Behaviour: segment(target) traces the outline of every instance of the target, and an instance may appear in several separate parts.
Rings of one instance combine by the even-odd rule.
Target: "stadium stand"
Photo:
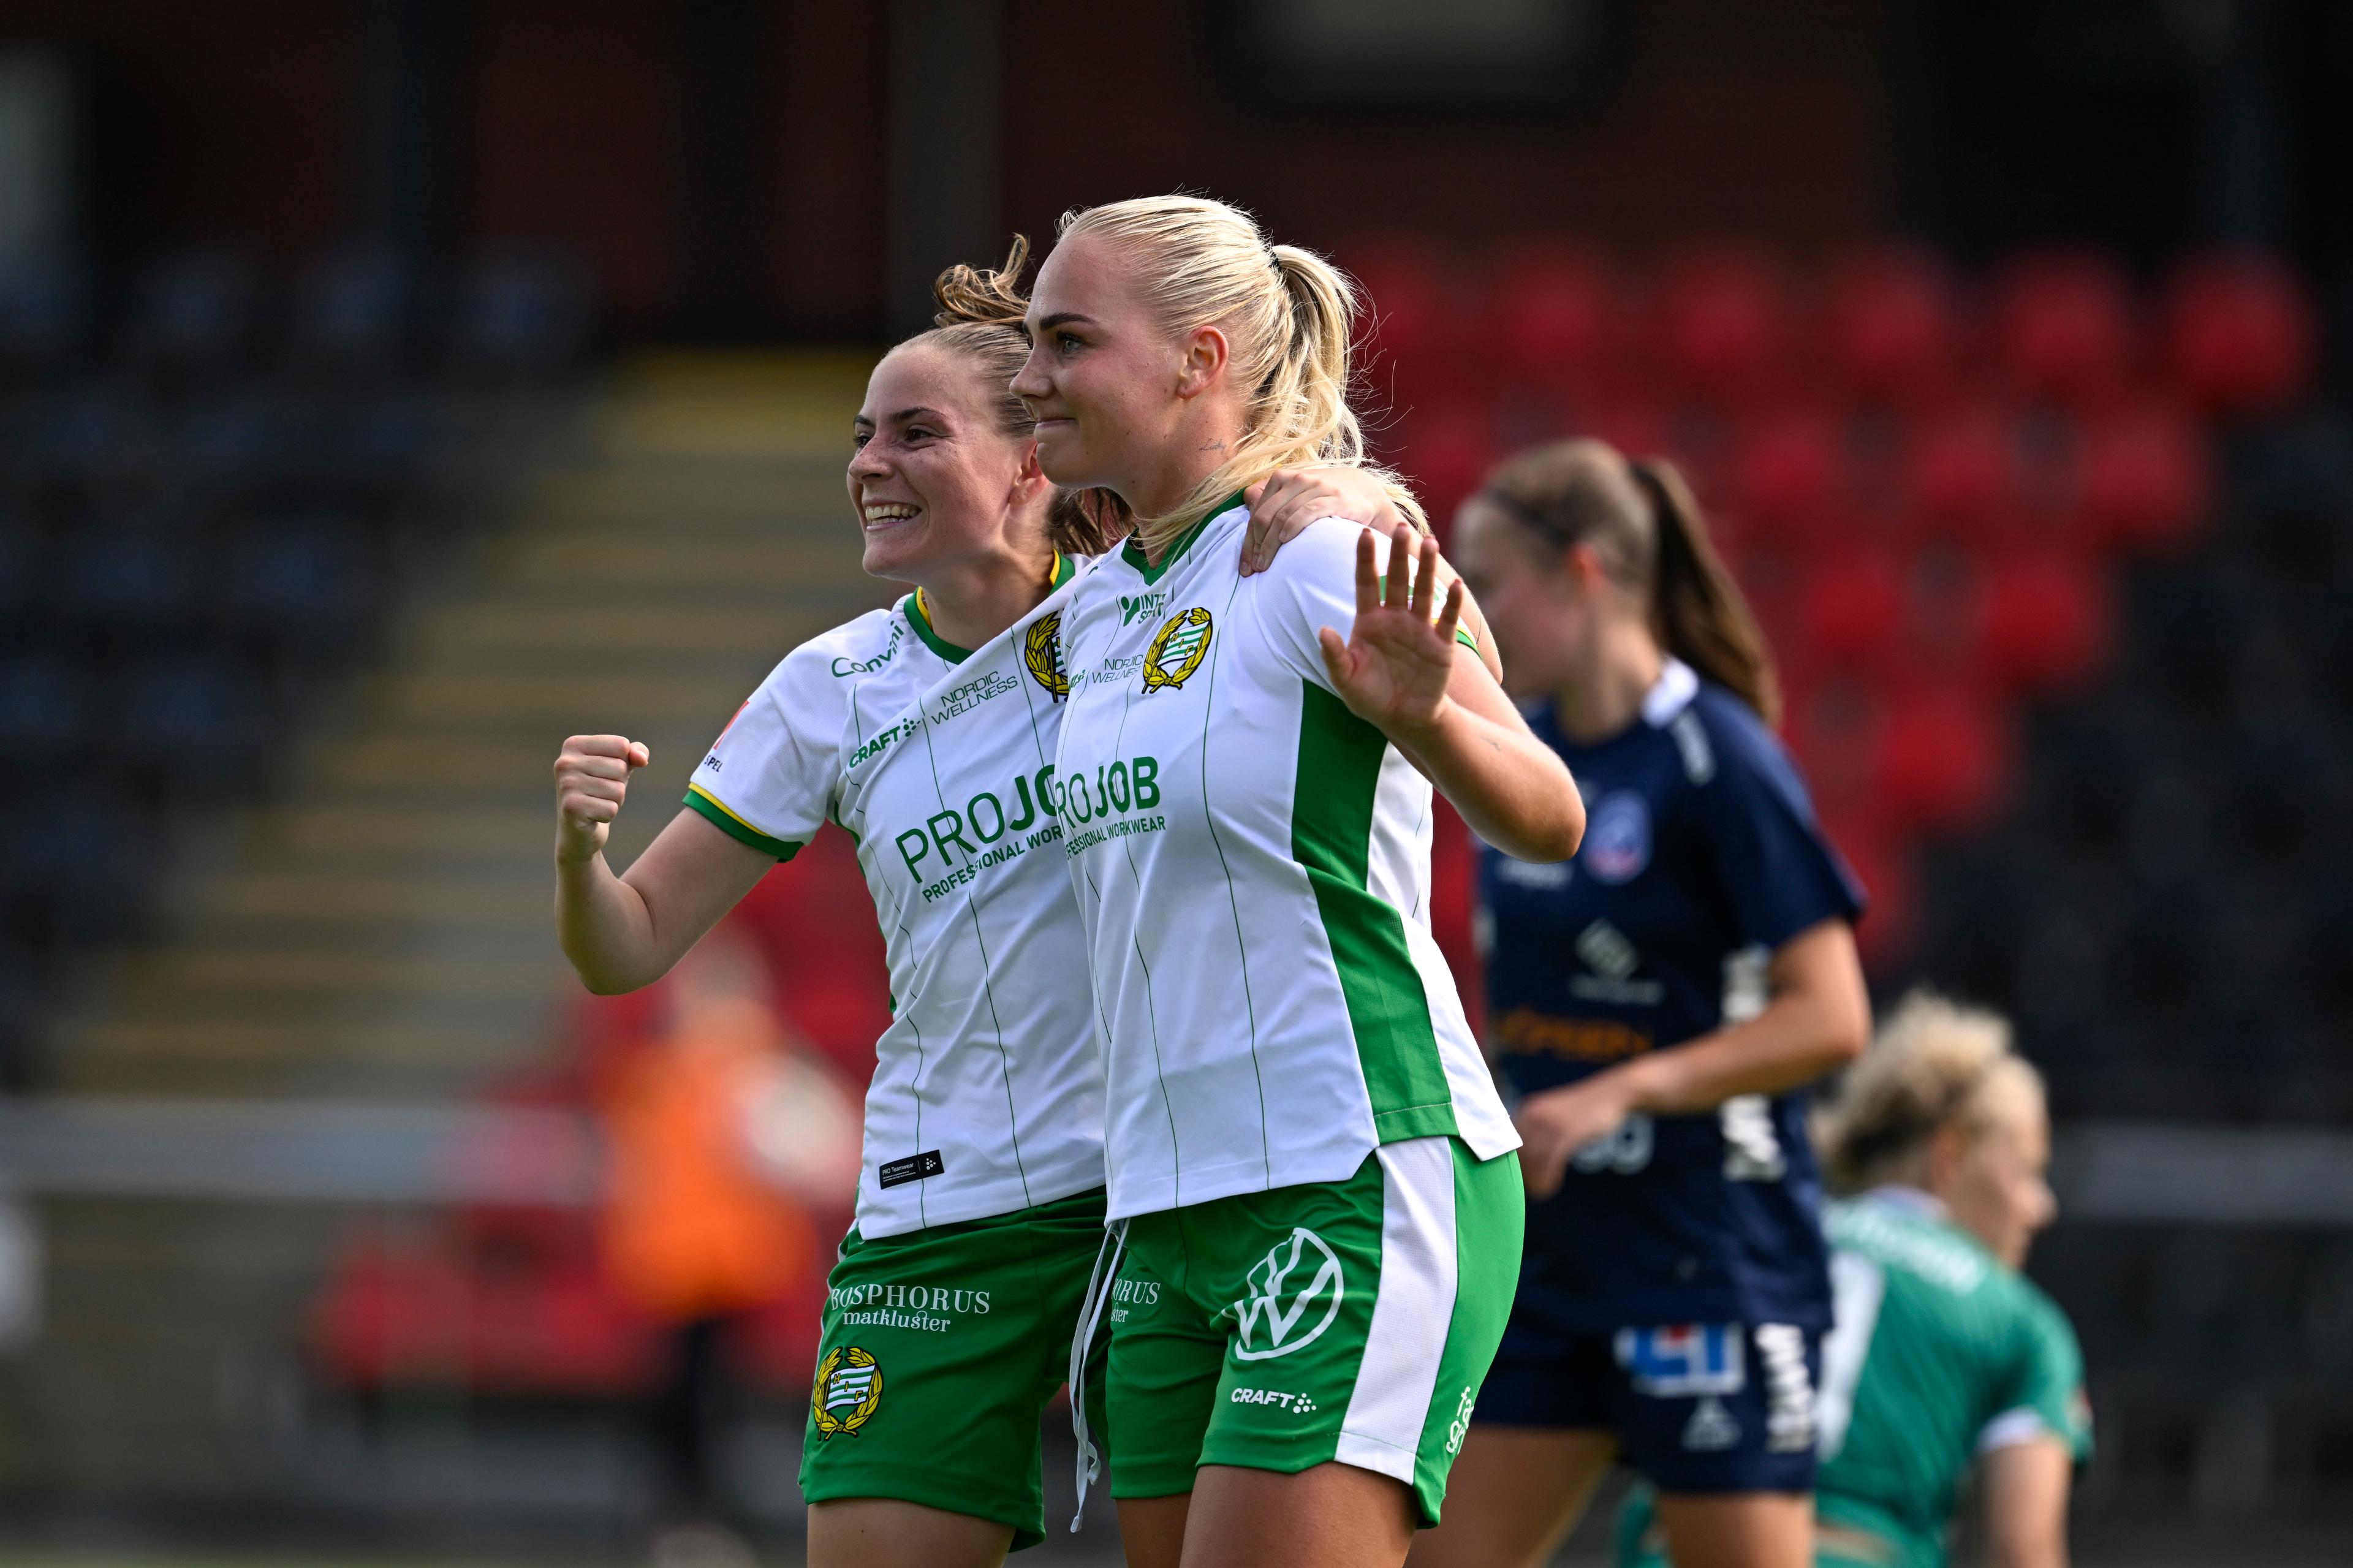
[[[1780,657],[1791,710],[1785,727],[1838,838],[1875,895],[1864,951],[1884,994],[1923,978],[2010,1012],[2064,1119],[2343,1125],[2353,1113],[2353,1073],[2344,1055],[2353,806],[2353,645],[2342,607],[2353,581],[2353,429],[2313,395],[2321,338],[2316,307],[2292,269],[2262,254],[2190,257],[2145,291],[2110,258],[2077,248],[2025,254],[1971,280],[1918,249],[1861,246],[1801,272],[1758,247],[1711,241],[1643,266],[1571,242],[1451,258],[1387,238],[1360,247],[1399,415],[1380,443],[1419,479],[1441,524],[1491,460],[1519,442],[1582,431],[1676,457],[1691,469]],[[2034,1265],[2082,1328],[2105,1436],[2087,1496],[2230,1510],[2316,1503],[2342,1480],[2351,1383],[2329,1340],[2348,1328],[2348,1255],[2340,1232],[2274,1222],[2173,1226],[2063,1222]],[[1489,290],[1504,303],[1490,321],[1449,302]]]

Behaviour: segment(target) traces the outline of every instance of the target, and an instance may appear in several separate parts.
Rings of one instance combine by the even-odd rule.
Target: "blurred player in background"
[[[646,748],[619,736],[574,737],[559,758],[558,920],[565,951],[593,991],[626,992],[660,976],[765,873],[832,820],[851,831],[885,936],[894,1012],[867,1096],[858,1215],[832,1274],[802,1468],[811,1562],[822,1568],[983,1568],[1042,1535],[1039,1417],[1066,1376],[1082,1299],[1103,1233],[1102,1081],[1079,923],[1052,801],[1054,750],[1068,686],[1057,632],[1071,586],[1115,536],[1109,515],[1039,473],[1029,417],[1006,387],[1027,351],[1015,284],[1025,247],[999,274],[955,268],[940,279],[941,325],[902,343],[872,372],[847,477],[871,574],[916,584],[913,595],[807,642],[780,663],[700,762],[683,810],[621,878],[606,866],[602,847]],[[1271,479],[1270,503],[1289,514],[1300,500],[1370,522],[1388,513],[1378,484],[1328,469]]]
[[[1990,1568],[2064,1568],[2067,1505],[2073,1468],[2089,1456],[2091,1430],[2076,1339],[2058,1307],[2019,1273],[2033,1235],[2056,1215],[2045,1176],[2050,1134],[2040,1076],[2011,1050],[2009,1025],[1998,1016],[1917,992],[1905,1000],[1820,1122],[1824,1155],[1834,1185],[1856,1195],[1828,1209],[1837,1322],[1824,1348],[1815,1560],[1827,1568],[1940,1568],[1960,1488],[1975,1469]],[[1627,1568],[1658,1568],[1667,1561],[1647,1497],[1634,1498],[1621,1521],[1620,1562]]]
[[[1870,1012],[1852,933],[1862,896],[1818,825],[1803,785],[1771,729],[1778,700],[1768,652],[1681,478],[1663,462],[1630,462],[1597,441],[1538,447],[1503,463],[1457,517],[1457,563],[1487,607],[1515,693],[1536,700],[1529,723],[1573,769],[1587,797],[1590,826],[1573,862],[1536,865],[1489,849],[1482,860],[1491,1030],[1518,1106],[1530,1204],[1525,1262],[1509,1328],[1468,1430],[1448,1522],[1416,1545],[1414,1563],[1434,1568],[1515,1568],[1547,1559],[1618,1455],[1659,1486],[1662,1521],[1683,1563],[1700,1568],[1798,1568],[1810,1553],[1814,1386],[1831,1307],[1816,1175],[1797,1090],[1863,1050]]]
[[[1345,403],[1355,300],[1346,279],[1312,253],[1270,244],[1249,216],[1215,201],[1172,196],[1113,204],[1068,216],[1030,300],[1031,354],[1013,384],[1037,416],[1039,462],[1060,482],[1113,489],[1140,519],[1130,543],[1077,586],[1067,619],[1072,684],[1056,781],[1103,1029],[1110,1216],[1120,1224],[1108,1287],[1111,1475],[1132,1564],[1366,1568],[1400,1563],[1415,1529],[1437,1519],[1458,1427],[1503,1331],[1525,1207],[1512,1130],[1427,925],[1433,781],[1491,837],[1540,856],[1573,850],[1583,811],[1561,762],[1532,736],[1476,654],[1456,642],[1461,585],[1437,600],[1437,546],[1402,525],[1387,544],[1336,519],[1314,522],[1261,574],[1242,571],[1251,486],[1283,463],[1362,459],[1357,421]]]
[[[667,1025],[599,1073],[594,1098],[607,1152],[607,1178],[600,1227],[606,1268],[619,1290],[668,1331],[670,1359],[650,1415],[667,1486],[659,1561],[750,1562],[751,1552],[723,1526],[714,1447],[728,1401],[727,1335],[826,1262],[808,1211],[830,1207],[855,1184],[860,1154],[857,1110],[831,1073],[794,1043],[778,1021],[764,962],[747,941],[720,932],[697,946],[669,976]]]

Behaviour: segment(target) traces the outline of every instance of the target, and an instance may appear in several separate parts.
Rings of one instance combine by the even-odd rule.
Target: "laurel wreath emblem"
[[[816,1371],[811,1397],[812,1422],[822,1436],[828,1438],[841,1433],[855,1434],[877,1411],[883,1391],[883,1373],[873,1355],[860,1347],[836,1347],[824,1357]]]
[[[1179,688],[1196,672],[1204,658],[1213,633],[1212,615],[1204,607],[1195,606],[1173,616],[1161,628],[1149,646],[1142,672],[1146,691],[1155,691],[1164,688]]]
[[[1062,667],[1059,639],[1060,614],[1059,610],[1034,622],[1026,633],[1024,646],[1025,665],[1032,678],[1058,701],[1069,695],[1071,680]]]

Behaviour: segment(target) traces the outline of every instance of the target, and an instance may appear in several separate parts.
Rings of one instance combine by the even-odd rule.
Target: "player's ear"
[[[1229,362],[1229,346],[1223,331],[1212,325],[1195,328],[1182,342],[1176,392],[1180,399],[1188,400],[1199,395],[1216,383]]]

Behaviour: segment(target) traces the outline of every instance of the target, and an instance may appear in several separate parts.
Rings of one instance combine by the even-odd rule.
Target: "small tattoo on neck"
[[[1198,449],[1205,451],[1214,450],[1222,451],[1226,449],[1226,442],[1214,439],[1204,443]]]

